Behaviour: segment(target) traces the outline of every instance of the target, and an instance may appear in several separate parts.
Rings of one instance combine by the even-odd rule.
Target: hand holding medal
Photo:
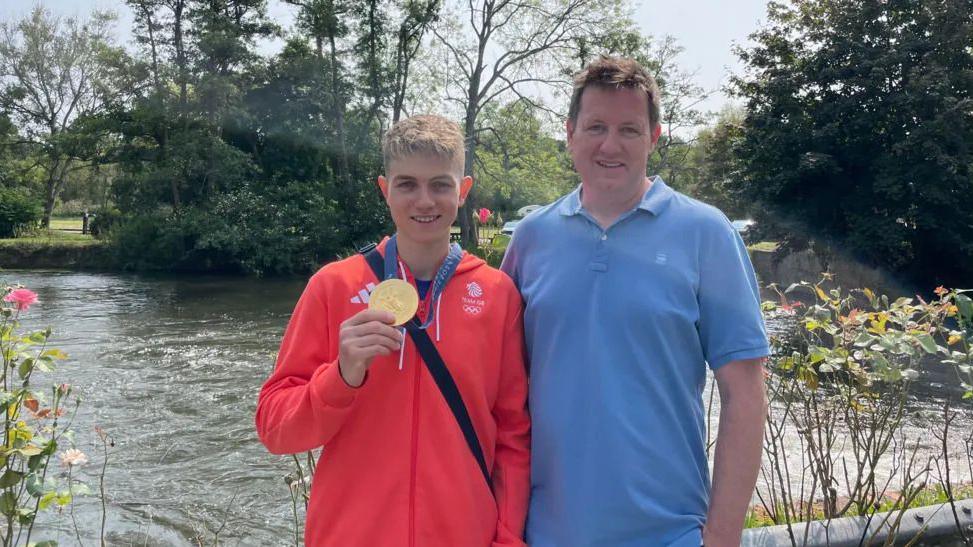
[[[368,307],[372,310],[382,310],[390,312],[396,317],[392,326],[400,326],[412,319],[418,308],[419,298],[415,288],[409,283],[400,279],[388,279],[377,285],[370,295]]]
[[[392,325],[396,318],[394,314],[386,310],[376,309],[365,309],[355,314],[341,324],[339,334],[339,372],[346,383],[353,387],[359,387],[364,381],[366,373],[374,358],[380,355],[388,355],[400,350],[403,338],[402,332]]]

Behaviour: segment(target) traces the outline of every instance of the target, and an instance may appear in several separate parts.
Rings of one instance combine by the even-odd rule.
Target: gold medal
[[[406,281],[399,279],[390,279],[382,282],[374,288],[369,298],[369,309],[377,309],[391,312],[395,317],[394,326],[399,326],[410,320],[417,312],[419,300],[418,295],[414,287]]]

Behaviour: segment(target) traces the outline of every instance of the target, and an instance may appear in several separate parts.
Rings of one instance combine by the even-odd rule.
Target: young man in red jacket
[[[376,274],[378,256],[355,256],[326,265],[312,277],[294,311],[282,343],[275,370],[260,392],[255,421],[260,439],[273,454],[291,454],[324,447],[313,478],[305,536],[308,546],[412,547],[525,545],[522,538],[529,488],[529,420],[526,409],[527,386],[522,333],[522,300],[509,277],[450,243],[450,228],[472,185],[472,178],[463,176],[464,140],[458,125],[438,116],[416,116],[396,123],[385,136],[383,147],[386,176],[377,178],[397,232],[377,245],[385,278],[401,278],[416,288],[420,302],[411,329],[422,329],[445,363],[468,415],[466,430],[421,356],[412,335],[395,326],[392,313],[368,308],[370,292],[381,280]]]

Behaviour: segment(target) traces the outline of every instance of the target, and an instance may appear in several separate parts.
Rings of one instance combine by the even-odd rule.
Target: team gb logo
[[[477,315],[482,312],[485,301],[481,298],[483,295],[483,291],[481,287],[477,282],[474,281],[467,284],[466,287],[468,295],[462,298],[463,306],[463,310],[470,315]]]

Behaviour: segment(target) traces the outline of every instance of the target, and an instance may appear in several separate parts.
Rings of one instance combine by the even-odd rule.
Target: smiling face
[[[463,204],[472,185],[472,178],[461,176],[462,170],[454,161],[433,155],[413,155],[394,159],[389,162],[386,177],[379,177],[378,182],[387,203],[399,237],[417,245],[438,245],[449,240],[450,228],[457,216],[458,208]]]
[[[646,176],[648,158],[653,150],[661,132],[661,126],[652,127],[649,118],[647,93],[639,89],[591,86],[584,89],[576,121],[567,120],[568,146],[576,169],[582,179],[585,188],[598,192],[629,191],[642,185]]]

